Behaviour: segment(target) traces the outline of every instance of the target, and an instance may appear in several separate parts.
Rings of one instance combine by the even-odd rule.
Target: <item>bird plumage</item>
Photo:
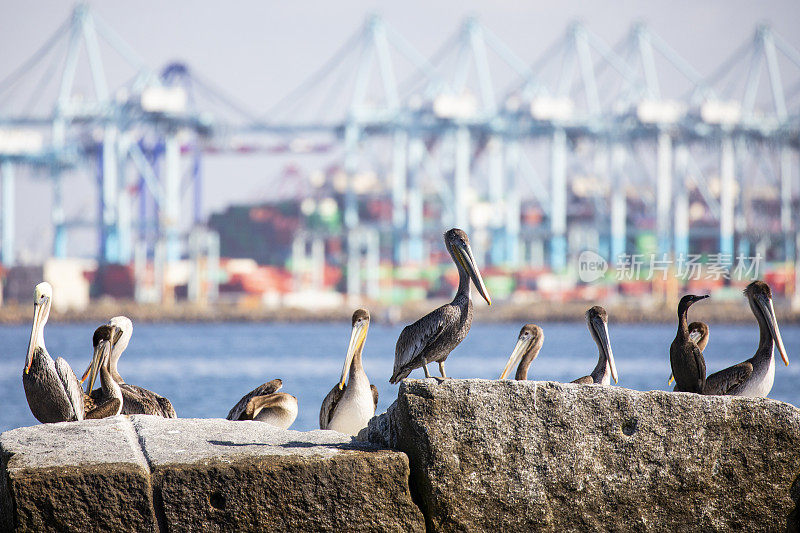
[[[771,390],[774,382],[775,364],[774,349],[777,348],[785,364],[788,365],[788,357],[783,343],[772,303],[772,296],[770,286],[759,280],[750,283],[744,291],[751,309],[759,325],[759,342],[755,354],[745,361],[714,373],[708,376],[705,383],[704,394],[715,395],[729,395],[759,397],[766,397]]]
[[[676,335],[670,346],[670,365],[676,382],[675,391],[702,393],[705,387],[706,377],[706,367],[702,352],[689,333],[687,314],[689,309],[695,302],[707,298],[708,296],[685,295],[680,301],[677,309],[678,323]]]
[[[242,397],[229,412],[226,418],[229,420],[240,420],[242,415],[244,414],[248,404],[253,397],[264,396],[270,395],[278,391],[282,386],[282,379],[273,379],[257,387]]]
[[[34,314],[31,334],[22,375],[23,386],[31,412],[42,423],[82,420],[84,416],[83,398],[80,383],[68,363],[62,358],[53,361],[45,346],[43,331],[48,319],[52,300],[52,288],[48,282],[42,282],[36,286],[34,293]]]
[[[446,377],[444,370],[444,363],[450,353],[466,336],[469,331],[473,316],[470,282],[474,283],[481,296],[491,305],[491,301],[479,271],[475,265],[474,257],[466,233],[459,229],[453,228],[444,234],[445,245],[459,273],[459,283],[457,291],[452,301],[440,307],[403,329],[396,343],[394,367],[390,383],[394,384],[406,377],[415,369],[423,367],[426,377],[430,377],[426,365],[432,362],[438,362],[442,378]]]
[[[605,386],[609,386],[612,378],[616,384],[617,380],[617,373],[613,353],[610,342],[607,325],[608,318],[606,310],[600,306],[594,306],[585,312],[585,316],[590,333],[598,348],[598,362],[590,375],[581,377],[571,382],[577,384],[599,384]]]

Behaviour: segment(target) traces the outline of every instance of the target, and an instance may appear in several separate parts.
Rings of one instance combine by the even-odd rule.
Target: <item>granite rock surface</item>
[[[262,422],[234,422],[221,419],[165,419],[144,414],[19,428],[0,434],[0,531],[334,531],[424,531],[424,518],[411,499],[408,485],[409,467],[405,454],[354,441],[349,436],[330,431],[301,432],[277,429]]]
[[[407,453],[411,464],[411,488],[426,517],[429,531],[573,531],[794,531],[797,525],[796,507],[800,494],[800,408],[769,399],[702,396],[690,393],[642,392],[615,387],[537,382],[431,379],[402,381],[397,400],[386,413],[373,419],[359,437]]]

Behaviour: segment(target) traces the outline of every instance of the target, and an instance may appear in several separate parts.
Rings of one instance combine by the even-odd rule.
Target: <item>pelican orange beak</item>
[[[49,299],[47,296],[42,296],[38,302],[34,302],[34,316],[28,348],[26,355],[25,366],[24,373],[28,374],[31,366],[34,352],[37,346],[37,342],[40,336],[43,325],[43,321],[42,318],[46,310]]]
[[[90,365],[87,368],[85,372],[83,374],[80,380],[80,384],[83,385],[89,375],[92,368],[92,364],[90,361]]]
[[[467,244],[463,246],[454,245],[455,256],[466,271],[476,287],[479,293],[490,306],[491,304],[491,300],[479,270],[475,265],[474,257],[470,245]]]
[[[353,359],[357,351],[362,348],[366,338],[369,325],[366,320],[358,320],[353,326],[350,340],[347,351],[345,362],[343,368],[339,385],[339,389],[343,390],[345,385],[346,379],[349,373]]]
[[[499,378],[501,380],[505,379],[513,366],[518,364],[522,357],[527,351],[533,341],[532,335],[527,337],[518,339],[518,340]]]
[[[606,323],[598,317],[594,317],[591,321],[592,329],[596,342],[605,355],[609,364],[612,377],[616,385],[618,382],[618,376],[612,349],[610,343],[609,336]]]
[[[672,374],[670,374],[670,376],[668,380],[668,385],[671,385],[674,380],[674,375]]]
[[[789,364],[788,356],[784,345],[782,339],[776,318],[772,300],[768,297],[764,295],[759,295],[754,299],[762,311],[766,319],[767,324],[769,328],[776,346],[785,365],[788,366]]]

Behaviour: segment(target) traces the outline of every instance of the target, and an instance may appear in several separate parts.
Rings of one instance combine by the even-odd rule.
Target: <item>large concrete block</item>
[[[280,430],[261,422],[233,422],[221,419],[185,419],[169,420],[137,414],[132,420],[150,465],[156,502],[170,531],[340,531],[424,531],[424,519],[418,508],[412,503],[408,486],[409,467],[406,455],[362,443],[354,443],[350,437],[330,431],[303,432]]]
[[[330,431],[303,432],[280,430],[260,422],[234,422],[221,419],[167,419],[145,415],[42,425],[8,431],[0,435],[0,531],[341,531],[424,531],[424,518],[410,497],[408,459],[404,454],[353,441],[351,437]]]
[[[153,510],[148,467],[130,422],[123,416],[106,419],[59,423],[20,428],[2,433],[0,437],[0,528],[4,531],[154,531],[156,526]]]
[[[407,453],[411,461],[412,486],[432,531],[558,531],[573,530],[644,531],[783,531],[797,527],[796,516],[789,521],[800,492],[800,408],[768,399],[699,396],[690,393],[640,392],[616,387],[584,386],[546,382],[467,380],[406,380],[401,383],[398,399],[385,414],[373,419],[360,437]]]

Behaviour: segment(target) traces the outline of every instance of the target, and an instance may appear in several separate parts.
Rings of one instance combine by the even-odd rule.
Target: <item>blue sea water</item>
[[[184,324],[136,324],[131,342],[118,367],[127,382],[149,388],[169,398],[180,417],[223,417],[242,396],[265,381],[278,377],[283,380],[283,390],[298,397],[299,415],[292,429],[308,430],[317,428],[320,402],[339,378],[350,334],[350,323],[266,324],[238,323]],[[631,325],[610,323],[609,330],[620,379],[619,386],[641,390],[666,389],[670,371],[668,350],[675,333],[675,325]],[[567,381],[588,374],[597,362],[597,349],[584,323],[541,323],[545,333],[544,347],[529,371],[529,379]],[[521,325],[516,323],[494,324],[474,323],[471,332],[445,363],[449,377],[497,379],[513,347]],[[25,325],[0,327],[0,431],[38,423],[30,413],[20,379],[31,327]],[[378,412],[383,412],[396,398],[398,386],[387,383],[392,371],[395,343],[403,326],[371,325],[363,354],[367,375],[380,391]],[[758,338],[757,325],[712,325],[710,341],[704,355],[709,373],[746,359],[754,353]],[[93,324],[48,324],[44,333],[49,354],[64,357],[79,376],[90,362]],[[775,384],[769,397],[800,406],[800,326],[786,324],[780,329],[791,361],[787,368],[776,355]],[[416,370],[410,377],[422,377],[422,370]],[[438,375],[437,365],[430,365],[431,373]]]

